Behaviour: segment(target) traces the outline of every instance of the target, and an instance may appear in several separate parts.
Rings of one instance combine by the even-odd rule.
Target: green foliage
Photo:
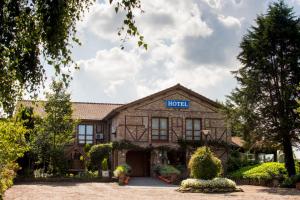
[[[245,157],[241,157],[239,152],[237,151],[233,151],[229,156],[228,160],[227,161],[227,171],[230,172],[234,171],[246,166],[249,166],[254,165],[259,163],[256,161],[249,160]]]
[[[171,165],[161,165],[157,166],[157,171],[160,175],[167,176],[172,174],[176,174],[179,175],[180,173],[180,171],[178,169]]]
[[[190,176],[194,178],[201,179],[211,179],[216,177],[220,175],[222,171],[222,165],[220,160],[216,157],[213,154],[208,147],[200,147],[195,151],[190,160],[188,166],[190,170]]]
[[[74,176],[75,178],[84,179],[88,179],[97,178],[98,176],[98,171],[84,171],[86,172],[81,172]]]
[[[287,171],[284,164],[283,163],[271,162],[266,162],[268,163],[259,164],[251,166],[247,166],[240,169],[229,174],[229,176],[233,178],[244,179],[255,179],[266,180],[270,180],[274,178],[281,178],[285,176],[287,176]]]
[[[27,145],[25,138],[26,130],[22,123],[20,122],[4,121],[0,121],[0,168],[4,167],[7,164],[16,161],[16,159],[23,156],[23,155],[29,148]]]
[[[111,152],[112,148],[112,144],[110,143],[106,144],[100,144],[92,146],[89,152],[90,161],[92,166],[97,167],[98,167],[99,171],[101,168],[101,164],[103,160],[103,159],[108,158],[108,157]]]
[[[6,190],[13,185],[13,179],[15,178],[16,174],[16,172],[19,168],[17,164],[13,162],[10,162],[0,168],[0,199],[2,199],[2,195],[4,194],[5,190]]]
[[[108,169],[108,159],[106,158],[105,157],[102,161],[101,166],[102,164],[102,170],[107,171]]]
[[[74,44],[81,44],[76,37],[76,25],[82,16],[96,0],[76,0],[72,1],[64,0],[37,0],[33,1],[23,0],[5,0],[0,2],[0,13],[6,13],[0,15],[1,24],[0,29],[0,105],[7,113],[12,114],[14,109],[14,104],[17,99],[25,90],[30,94],[37,95],[39,88],[44,82],[46,78],[46,64],[54,67],[57,76],[60,76],[66,85],[68,84],[71,79],[70,70],[73,63],[71,49]],[[124,11],[124,25],[120,28],[119,35],[125,32],[124,42],[130,36],[138,38],[138,45],[147,48],[142,35],[140,35],[135,22],[135,16],[134,14],[136,10],[141,10],[140,1],[136,0],[123,0],[119,1],[113,0],[109,2],[114,5],[117,13],[120,10]]]
[[[57,82],[53,80],[51,87],[52,92],[46,93],[46,98],[47,100],[44,105],[44,109],[47,115],[43,119],[43,127],[44,131],[48,136],[54,148],[57,146],[62,146],[68,143],[72,140],[75,129],[77,123],[72,120],[72,113],[73,113],[70,95],[67,91],[62,82]]]
[[[14,177],[16,176],[16,170],[20,168],[18,166],[15,162],[17,159],[23,156],[25,152],[29,150],[29,148],[26,142],[25,135],[27,131],[21,122],[12,121],[8,120],[1,120],[0,123],[0,198],[6,189],[12,186]]]
[[[141,149],[143,148],[138,145],[134,144],[130,141],[126,140],[122,140],[120,141],[116,141],[112,142],[112,145],[113,149],[118,150],[129,149],[133,150],[131,149]]]
[[[294,15],[293,9],[288,6],[281,0],[270,5],[266,13],[257,17],[256,22],[256,26],[251,27],[246,35],[244,36],[240,45],[241,51],[237,58],[244,66],[234,73],[240,86],[234,90],[228,99],[229,103],[234,111],[234,120],[238,120],[242,128],[243,138],[250,142],[262,141],[262,144],[271,143],[282,145],[285,156],[285,164],[290,176],[295,174],[295,169],[292,148],[292,142],[299,140],[299,135],[297,130],[300,125],[299,115],[295,111],[298,106],[296,100],[299,96],[297,89],[300,79],[300,70],[299,66],[300,52],[300,33],[299,18]]]
[[[209,189],[229,189],[227,188],[235,189],[236,187],[236,183],[233,181],[229,179],[225,178],[215,178],[211,180],[193,179],[187,179],[182,181],[180,187],[185,188],[202,189],[200,190]],[[218,192],[223,190],[207,190],[209,191]]]
[[[300,174],[297,174],[297,175],[290,177],[285,178],[282,184],[280,185],[283,187],[285,187],[292,188],[296,186],[296,183],[300,182]]]
[[[115,177],[118,177],[128,175],[131,173],[131,167],[127,164],[123,164],[118,166],[117,166],[113,173]]]
[[[50,164],[48,169],[48,173],[52,174],[54,176],[61,176],[67,173],[68,168],[68,164],[67,159],[65,156],[64,149],[63,147],[57,148],[51,149],[50,154]]]
[[[66,166],[64,154],[64,146],[72,142],[75,129],[77,122],[72,119],[72,106],[70,100],[70,94],[67,93],[63,83],[59,82],[53,81],[51,88],[52,91],[46,94],[47,101],[44,104],[45,116],[42,118],[37,118],[35,121],[34,136],[32,144],[32,149],[37,155],[38,159],[38,163],[42,165],[46,172],[55,175],[63,175],[66,170]]]

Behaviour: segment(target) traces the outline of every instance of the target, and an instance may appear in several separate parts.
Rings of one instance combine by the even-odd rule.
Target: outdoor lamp
[[[205,146],[207,146],[207,138],[210,133],[210,130],[202,130],[203,135],[204,133],[205,139]]]

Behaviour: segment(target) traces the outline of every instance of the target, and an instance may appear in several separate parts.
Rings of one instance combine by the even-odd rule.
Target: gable
[[[217,108],[212,106],[206,102],[201,99],[197,98],[190,94],[184,91],[180,90],[174,90],[158,96],[150,100],[146,100],[138,105],[133,106],[131,109],[140,110],[147,110],[152,111],[159,110],[164,111],[162,110],[169,111],[176,110],[200,112],[216,112]]]
[[[222,106],[216,102],[209,99],[189,89],[178,84],[174,86],[161,91],[143,98],[124,105],[119,107],[120,108],[115,109],[105,117],[106,119],[110,118],[124,110],[140,109],[142,110],[149,109],[154,110],[158,109],[160,110],[164,109],[173,110],[169,108],[166,108],[164,104],[165,100],[169,100],[170,98],[174,98],[174,100],[184,100],[180,98],[190,101],[190,106],[187,111],[195,111],[212,112],[216,112]],[[183,108],[179,110],[184,110]]]

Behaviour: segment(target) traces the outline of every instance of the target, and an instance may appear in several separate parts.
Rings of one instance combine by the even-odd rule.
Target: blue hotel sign
[[[168,108],[181,108],[185,109],[189,108],[189,105],[190,101],[188,100],[165,100],[165,106]]]

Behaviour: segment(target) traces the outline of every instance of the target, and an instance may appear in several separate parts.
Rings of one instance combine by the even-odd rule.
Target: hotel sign
[[[165,100],[165,106],[168,108],[181,108],[185,109],[189,108],[189,105],[190,101],[188,100]]]

